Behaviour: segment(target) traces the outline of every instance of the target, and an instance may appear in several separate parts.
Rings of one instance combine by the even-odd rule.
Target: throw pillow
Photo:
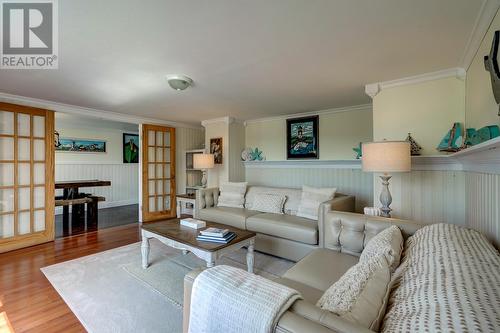
[[[399,266],[403,245],[403,238],[400,229],[394,225],[385,229],[376,235],[367,243],[360,256],[360,262],[365,262],[377,257],[384,256],[389,264],[392,273]]]
[[[232,182],[227,182],[220,185],[220,193],[217,206],[224,207],[244,208],[245,195],[247,186],[247,182],[238,182],[240,183]]]
[[[314,220],[318,220],[318,212],[320,204],[326,201],[330,200],[334,198],[336,192],[336,188],[316,188],[303,185],[302,192],[301,201],[298,208],[297,215],[298,216]]]
[[[251,209],[261,212],[268,213],[283,214],[283,210],[284,204],[286,200],[286,196],[278,194],[272,194],[262,193],[255,196],[253,205]]]
[[[391,276],[389,266],[386,260],[382,257],[365,262],[360,262],[351,268],[336,282],[328,289],[325,292],[317,303],[317,306],[334,313],[350,321],[357,323],[373,330],[377,330],[384,312],[387,304],[387,300],[389,293],[389,285]]]

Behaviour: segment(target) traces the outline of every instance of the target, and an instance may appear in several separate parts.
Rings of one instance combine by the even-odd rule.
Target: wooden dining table
[[[55,189],[63,189],[63,196],[56,196],[56,206],[63,206],[63,234],[68,234],[69,230],[69,207],[72,206],[72,214],[71,223],[73,232],[78,231],[85,228],[85,204],[87,204],[87,229],[92,230],[97,229],[98,217],[98,207],[97,205],[99,201],[104,201],[105,197],[96,196],[91,194],[81,193],[80,188],[111,186],[111,181],[95,180],[77,180],[73,181],[59,181],[55,182]]]

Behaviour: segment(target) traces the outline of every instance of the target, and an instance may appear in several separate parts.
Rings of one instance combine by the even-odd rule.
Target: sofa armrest
[[[196,277],[205,269],[201,268],[189,272],[184,278],[184,293],[183,297],[184,301],[183,308],[183,332],[186,333],[188,332],[190,312],[191,294],[194,281]]]
[[[217,187],[212,187],[214,188],[210,188],[200,189],[196,191],[195,217],[198,217],[198,213],[200,209],[217,206],[219,194],[219,188]]]
[[[324,236],[325,228],[324,230],[326,216],[328,212],[332,211],[355,212],[355,197],[350,195],[338,194],[331,200],[322,203],[319,208],[318,217],[319,247],[324,247]]]
[[[324,203],[325,205],[326,203],[326,208],[330,207],[329,211],[330,210],[336,211],[353,212],[355,211],[355,197],[350,195],[346,195],[340,194],[341,195],[336,195],[333,199]]]
[[[374,333],[369,329],[349,321],[335,314],[320,308],[304,300],[298,300],[292,306],[279,321],[278,325],[291,332],[326,332],[349,333]],[[292,313],[300,318],[287,315]]]

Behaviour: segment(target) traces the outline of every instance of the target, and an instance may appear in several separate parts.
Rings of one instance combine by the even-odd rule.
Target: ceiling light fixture
[[[173,90],[181,91],[186,89],[193,84],[193,80],[190,78],[184,75],[173,74],[171,75],[167,75],[166,77],[169,84],[171,88],[175,89]]]

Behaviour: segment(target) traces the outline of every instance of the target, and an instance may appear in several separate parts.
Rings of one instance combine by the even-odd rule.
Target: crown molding
[[[477,16],[472,30],[466,45],[466,47],[460,61],[461,66],[467,70],[468,70],[473,60],[476,55],[479,48],[494,18],[500,7],[500,0],[483,0],[481,8]]]
[[[388,81],[369,84],[365,86],[365,93],[373,99],[378,93],[384,89],[420,83],[430,81],[453,77],[461,80],[465,80],[466,72],[464,68],[452,68],[449,69],[433,72],[422,74],[404,78]]]
[[[229,124],[230,124],[236,121],[235,118],[227,116],[223,117],[222,117],[205,120],[201,121],[201,125],[204,127],[205,127],[210,124],[224,122],[222,123]]]
[[[168,121],[154,118],[144,117],[97,109],[89,108],[67,104],[40,99],[16,95],[4,93],[0,92],[0,101],[10,103],[34,107],[41,108],[58,112],[76,115],[127,123],[140,124],[154,124],[174,127],[191,128],[202,128],[199,126],[185,123]]]
[[[285,120],[289,118],[296,117],[301,117],[319,115],[323,115],[339,113],[353,111],[372,111],[372,104],[364,104],[360,105],[345,107],[328,109],[316,111],[313,111],[298,113],[284,115],[259,118],[255,119],[247,120],[244,123],[245,126],[252,123],[256,123],[277,120]]]

